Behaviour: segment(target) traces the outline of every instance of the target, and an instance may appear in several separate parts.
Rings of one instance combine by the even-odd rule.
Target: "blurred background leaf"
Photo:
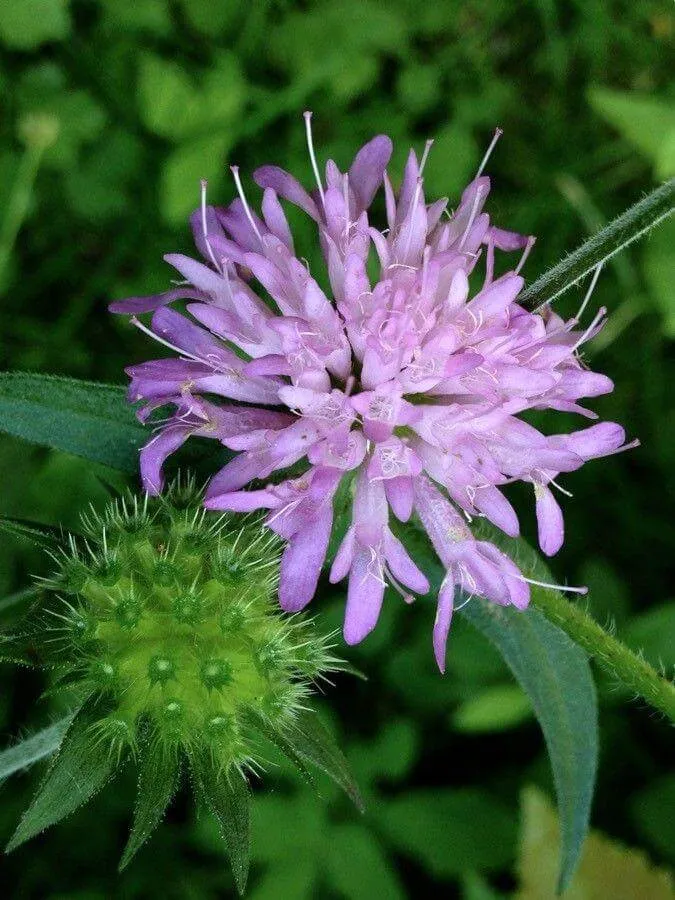
[[[0,286],[0,367],[123,384],[123,367],[147,357],[148,345],[127,323],[105,311],[109,300],[165,289],[171,276],[161,254],[191,249],[187,216],[198,204],[201,178],[209,179],[209,202],[226,204],[236,195],[227,166],[238,163],[251,202],[260,202],[249,175],[258,164],[276,162],[312,184],[300,113],[313,108],[317,153],[347,165],[359,144],[381,130],[396,140],[391,176],[398,185],[408,147],[436,138],[424,176],[430,194],[449,197],[452,208],[497,125],[506,132],[490,163],[490,211],[497,223],[539,237],[524,273],[530,281],[671,173],[674,148],[673,7],[658,0],[521,0],[517,5],[478,0],[421,4],[416,0],[259,0],[0,0],[0,233],[12,236]],[[366,683],[342,675],[325,696],[367,802],[361,818],[326,780],[318,801],[273,759],[254,803],[254,860],[249,895],[256,900],[443,895],[471,900],[501,899],[514,893],[515,826],[523,784],[534,784],[554,795],[541,735],[500,656],[469,623],[456,616],[444,679],[435,671],[430,635],[434,611],[430,597],[409,607],[387,594],[381,624],[348,658],[369,675]],[[675,524],[666,499],[675,495],[673,222],[605,268],[592,303],[610,308],[610,324],[590,349],[618,389],[593,405],[602,417],[623,422],[642,449],[566,478],[567,545],[552,565],[555,580],[590,585],[589,610],[657,663],[672,664],[672,558]],[[195,823],[180,798],[148,849],[118,878],[115,868],[133,808],[134,780],[122,778],[115,788],[32,844],[1,861],[0,880],[8,896],[29,900],[221,900],[235,889],[203,819]],[[628,847],[642,846],[661,865],[673,860],[672,737],[662,722],[629,705],[613,683],[600,683],[602,757],[593,825]],[[130,455],[129,475],[0,433],[0,515],[76,527],[80,510],[106,502],[108,482],[137,485]],[[36,702],[43,684],[37,676],[0,668],[0,748],[66,714],[53,699]],[[44,556],[16,537],[0,541],[0,597],[9,599],[50,568]],[[8,839],[42,766],[3,784],[0,837]],[[344,601],[342,591],[323,583],[314,610],[327,628],[339,627]],[[311,223],[291,212],[298,251],[323,279]],[[535,534],[530,501],[515,489],[510,497],[520,511],[527,540]],[[560,313],[574,314],[584,287],[560,299]],[[52,136],[32,158],[30,148],[49,134],[25,131],[36,119]],[[0,608],[4,625],[31,596]],[[20,191],[19,216],[7,223],[7,210]],[[555,848],[542,853],[554,880]]]

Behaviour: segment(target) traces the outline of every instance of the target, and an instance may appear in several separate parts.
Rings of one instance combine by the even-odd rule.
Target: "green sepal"
[[[191,761],[196,791],[218,822],[219,828],[226,847],[238,893],[243,896],[246,886],[250,864],[251,834],[250,809],[251,803],[251,793],[245,776],[235,767],[225,773],[207,752],[193,757]]]
[[[15,630],[0,632],[0,662],[22,665],[33,668],[41,666],[43,662],[39,650],[44,640],[44,631],[37,625],[26,625]]]
[[[99,717],[95,712],[92,704],[87,703],[73,721],[30,806],[23,815],[15,832],[6,848],[6,852],[10,852],[31,838],[68,816],[89,800],[110,780],[118,765],[118,757],[112,753],[109,745],[91,727]]]
[[[0,783],[17,772],[25,770],[37,762],[50,756],[57,751],[74,717],[73,712],[43,729],[0,752]]]
[[[156,740],[150,740],[141,745],[138,763],[139,771],[137,795],[131,832],[119,864],[120,873],[129,864],[136,853],[149,838],[161,822],[178,786],[180,775],[180,760],[176,749]]]
[[[307,767],[305,759],[296,749],[294,745],[287,736],[287,729],[277,729],[268,717],[261,714],[251,713],[248,718],[251,726],[258,731],[260,735],[272,744],[296,767],[300,774],[311,787],[315,787],[315,781],[311,770]]]
[[[347,760],[330,733],[321,722],[315,711],[308,710],[300,713],[293,723],[284,729],[283,739],[295,756],[315,766],[326,773],[337,785],[341,787],[361,812],[365,809],[361,794],[352,774]]]
[[[38,586],[31,586],[15,592],[0,599],[0,616],[10,620],[15,617],[21,617],[23,614],[22,610],[24,605],[32,602],[38,599],[42,593],[42,588]]]
[[[4,516],[0,516],[0,531],[26,540],[43,549],[55,549],[63,544],[63,534],[62,529],[27,520]]]

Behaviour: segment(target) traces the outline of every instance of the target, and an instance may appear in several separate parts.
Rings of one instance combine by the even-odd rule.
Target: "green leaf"
[[[217,57],[214,67],[207,72],[199,83],[192,79],[181,65],[154,55],[146,54],[141,59],[139,79],[139,100],[145,124],[157,134],[171,140],[180,141],[198,136],[204,137],[213,136],[219,131],[227,141],[227,135],[238,122],[246,92],[246,87],[237,58],[229,53],[222,53]]]
[[[68,10],[69,0],[0,0],[0,39],[9,46],[23,50],[29,50],[49,41],[64,39],[70,33],[70,20]]]
[[[395,868],[374,836],[361,826],[350,824],[336,825],[331,829],[327,850],[326,867],[331,886],[336,887],[341,895],[352,900],[370,900],[375,897],[383,897],[389,900],[402,900],[407,896],[396,874]]]
[[[672,288],[675,283],[675,254],[673,250],[675,243],[675,222],[671,219],[652,235],[645,246],[643,257],[643,268],[650,294],[662,314],[663,320],[663,329],[665,336],[671,339],[675,339],[675,293]]]
[[[94,796],[111,778],[117,766],[117,760],[104,741],[99,740],[91,726],[95,720],[89,710],[78,714],[67,733],[57,754],[29,807],[24,814],[6,849],[9,853],[23,843],[69,815]]]
[[[132,829],[119,865],[120,872],[129,864],[136,853],[150,837],[160,823],[177,788],[180,770],[178,758],[175,752],[161,744],[148,742],[142,746],[140,754],[138,788]]]
[[[146,32],[157,35],[165,35],[170,33],[172,27],[171,16],[168,7],[167,0],[120,0],[103,0],[103,14],[104,20],[111,33],[111,37],[118,38],[120,30],[135,32]]]
[[[315,784],[313,775],[305,763],[305,759],[296,749],[286,730],[281,730],[274,728],[270,721],[264,716],[251,714],[250,719],[252,725],[260,734],[274,745],[297,769],[306,782],[311,786]]]
[[[44,636],[38,624],[34,627],[26,626],[14,631],[0,632],[0,662],[27,666],[32,668],[40,665],[39,647]]]
[[[655,849],[666,858],[675,862],[675,817],[672,812],[675,808],[675,774],[668,774],[651,782],[645,789],[638,792],[630,798],[630,811],[636,827],[643,838]]]
[[[32,586],[13,593],[1,599],[0,600],[0,617],[9,611],[10,615],[15,612],[17,607],[21,607],[22,604],[26,603],[38,598],[41,592],[40,588],[36,586]]]
[[[532,706],[522,689],[516,685],[497,685],[480,691],[476,696],[462,703],[452,716],[452,724],[455,730],[467,733],[480,733],[502,731],[521,724],[532,716]]]
[[[626,847],[593,830],[588,837],[581,862],[566,896],[586,900],[635,900],[641,898],[652,900],[672,900],[674,885],[671,873],[652,866],[642,851]],[[513,896],[513,900],[541,900],[553,897],[558,849],[560,841],[560,830],[554,808],[545,795],[535,788],[529,787],[523,791],[522,800],[523,820],[520,842],[520,857],[518,865],[520,888]]]
[[[412,790],[387,803],[382,802],[376,811],[378,823],[397,850],[416,859],[436,878],[449,878],[458,876],[469,870],[496,870],[508,865],[513,858],[516,840],[516,830],[510,810],[484,792],[471,789]]]
[[[621,135],[638,149],[655,165],[660,158],[665,136],[675,129],[675,110],[672,103],[649,96],[636,93],[627,93],[599,87],[589,89],[588,99],[593,109],[619,131]]]
[[[21,519],[0,516],[0,531],[18,538],[26,539],[38,547],[47,548],[56,548],[63,542],[63,534],[61,529]]]
[[[198,790],[211,812],[217,819],[230,861],[237,889],[240,895],[244,894],[247,882],[250,860],[250,814],[251,796],[248,784],[244,776],[237,770],[231,771],[227,776],[222,773],[209,756],[203,755],[192,760],[193,772]]]
[[[656,162],[656,169],[655,173],[657,178],[662,179],[673,177],[675,174],[675,124],[664,137]]]
[[[598,758],[598,732],[596,692],[587,656],[566,634],[531,606],[523,612],[511,607],[501,607],[475,596],[460,613],[496,647],[528,696],[544,734],[554,777],[563,834],[559,889],[563,890],[574,873],[588,828]],[[480,538],[492,541],[512,557],[526,574],[542,581],[551,582],[551,577],[540,559],[523,541],[505,539],[494,529],[482,524]],[[424,568],[437,590],[445,573],[433,554],[425,537],[420,537],[428,552]],[[545,589],[534,587],[530,590],[535,603],[537,593]]]
[[[581,280],[585,276],[670,216],[675,209],[675,179],[671,179],[639,201],[590,238],[555,266],[543,274],[520,294],[518,302],[528,309],[537,309],[543,304],[551,302]]]
[[[621,636],[626,644],[634,650],[643,654],[647,660],[657,667],[672,671],[675,667],[675,643],[672,639],[675,635],[675,600],[648,611],[632,619],[628,625],[621,631]]]
[[[315,711],[307,711],[300,714],[294,722],[285,730],[285,737],[297,755],[326,773],[330,778],[344,790],[360,811],[364,809],[363,802],[357,785],[353,777],[347,760],[330,733],[321,722]]]
[[[277,866],[265,873],[253,889],[248,894],[248,900],[300,900],[314,900],[317,896],[315,889],[315,884],[318,874],[315,862],[311,860],[289,861],[288,847],[286,847],[285,863]]]
[[[588,828],[597,764],[598,746],[597,704],[594,684],[586,654],[560,630],[534,609],[523,612],[510,608],[501,608],[474,599],[463,611],[467,619],[496,645],[530,699],[545,737],[554,778],[563,835],[559,890],[564,890],[575,870]]]
[[[165,162],[161,177],[160,190],[160,200],[162,215],[167,222],[178,225],[197,207],[199,200],[200,182],[203,178],[208,182],[210,195],[217,196],[222,183],[226,160],[231,144],[228,134],[224,132],[207,137],[201,137],[178,146],[171,154]]]
[[[125,388],[61,377],[23,373],[0,373],[0,429],[19,438],[66,452],[131,473],[136,472],[138,465],[138,449],[148,438],[148,432],[134,420],[132,409],[125,401]]]
[[[330,827],[328,807],[324,801],[308,791],[300,790],[292,793],[264,792],[256,798],[252,811],[253,857],[256,862],[276,869],[289,861],[287,835],[285,831],[288,821],[292,818],[294,838],[298,840],[293,855],[293,864],[313,863],[316,868],[321,865],[321,858],[326,845]]]
[[[35,763],[50,756],[57,751],[73,719],[74,713],[61,719],[27,738],[22,739],[19,743],[0,752],[0,783],[17,772],[27,769]]]

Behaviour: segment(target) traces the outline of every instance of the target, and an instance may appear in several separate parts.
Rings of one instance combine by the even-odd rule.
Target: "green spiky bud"
[[[129,753],[140,761],[139,796],[131,838],[123,860],[125,865],[157,824],[178,783],[181,766],[189,767],[200,796],[219,818],[240,889],[246,876],[219,803],[232,806],[232,817],[247,816],[247,773],[261,769],[261,734],[287,753],[298,766],[310,760],[326,770],[356,799],[343,759],[324,733],[317,742],[315,716],[306,708],[316,680],[343,666],[331,655],[329,639],[317,634],[310,620],[280,613],[276,600],[280,541],[255,519],[219,516],[202,510],[200,494],[191,485],[177,484],[160,499],[125,498],[83,518],[84,537],[69,539],[67,549],[54,555],[57,571],[43,584],[48,599],[42,638],[34,627],[30,634],[59,683],[78,693],[82,703],[50,772],[9,845],[14,847],[53,822],[44,819],[54,782],[76,768],[83,801],[100,786],[96,779],[109,776]],[[85,792],[89,772],[91,792]]]

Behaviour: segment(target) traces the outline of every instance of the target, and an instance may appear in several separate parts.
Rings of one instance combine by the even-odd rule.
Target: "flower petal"
[[[382,578],[377,576],[371,571],[372,559],[369,549],[360,549],[354,556],[350,574],[343,630],[343,635],[347,644],[354,645],[362,641],[374,628],[379,617],[383,600],[385,586]]]
[[[331,504],[326,504],[316,516],[302,529],[294,534],[284,552],[282,558],[279,591],[280,606],[287,612],[296,612],[304,608],[315,594],[322,566],[324,562],[330,536],[333,515]]]
[[[562,546],[564,539],[564,523],[562,511],[551,491],[546,485],[535,483],[534,486],[539,545],[544,553],[549,556],[555,555]]]
[[[440,672],[444,675],[446,666],[446,647],[453,611],[455,586],[450,571],[442,583],[439,593],[437,609],[433,629],[433,645],[435,658]]]

